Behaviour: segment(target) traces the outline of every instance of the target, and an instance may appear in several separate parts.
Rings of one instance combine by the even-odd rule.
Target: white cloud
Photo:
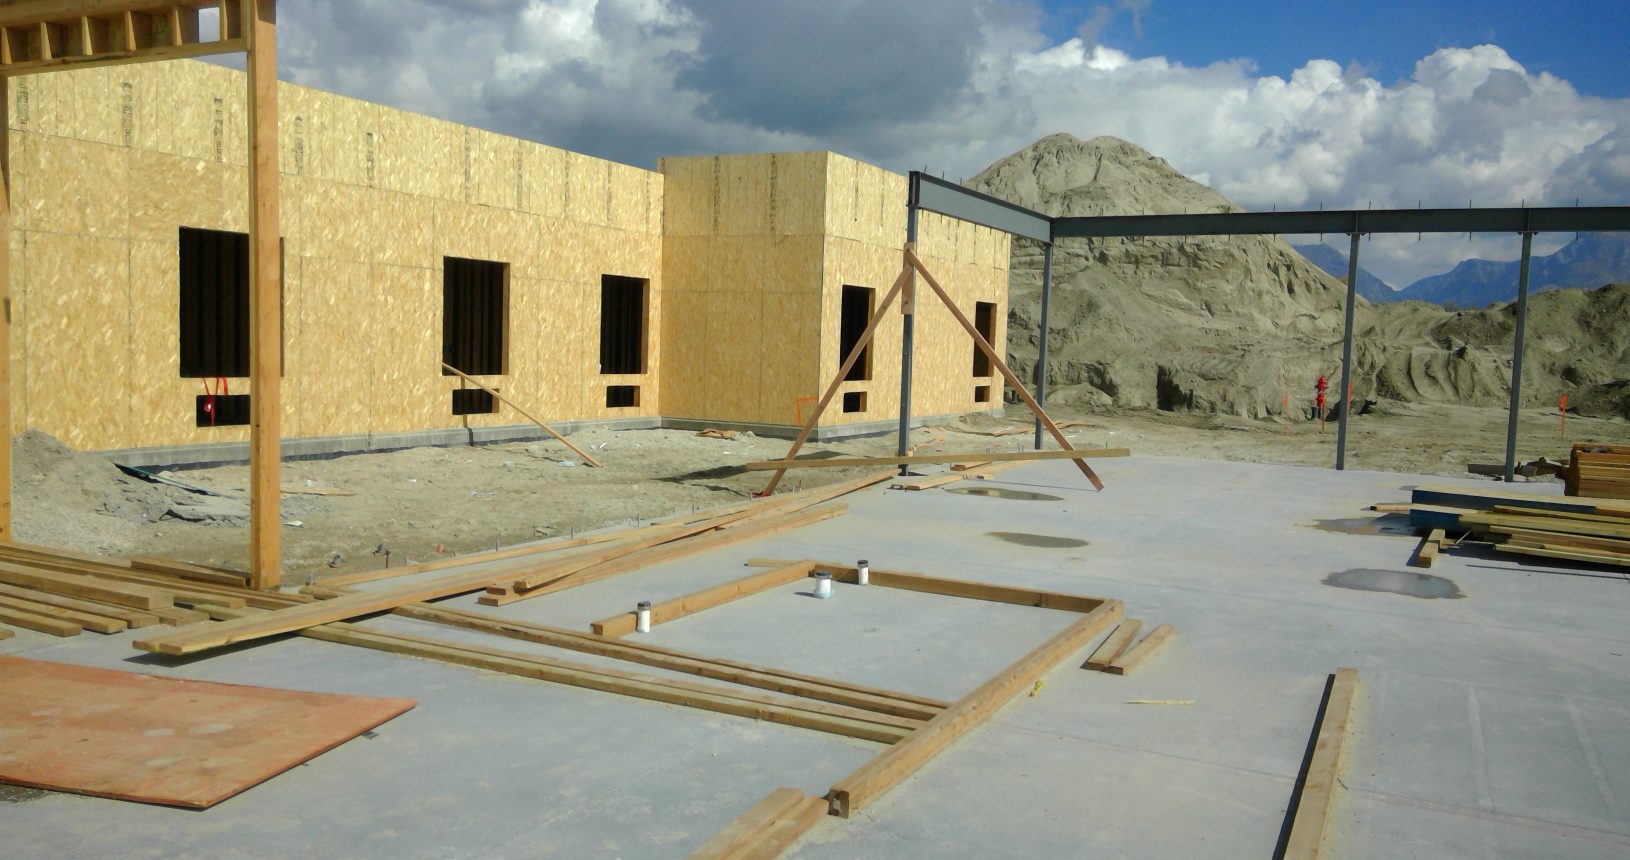
[[[1529,72],[1497,45],[1442,49],[1420,60],[1409,78],[1385,84],[1358,68],[1314,57],[1286,78],[1259,74],[1248,57],[1196,67],[1094,43],[1110,18],[1147,12],[1149,0],[1122,0],[1084,13],[1078,36],[1056,43],[1044,37],[1035,10],[1023,0],[834,0],[825,4],[771,4],[727,0],[283,0],[285,77],[302,83],[648,166],[661,154],[832,148],[900,170],[925,166],[954,178],[965,177],[1048,133],[1115,134],[1148,149],[1247,208],[1384,207],[1595,203],[1630,203],[1630,101],[1584,97],[1563,79]],[[1366,266],[1399,284],[1446,267],[1467,254],[1503,255],[1505,243],[1415,240],[1366,244]],[[378,27],[380,20],[414,22],[410,28]]]

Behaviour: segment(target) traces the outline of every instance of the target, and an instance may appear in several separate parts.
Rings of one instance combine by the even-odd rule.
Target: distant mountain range
[[[1331,246],[1321,243],[1305,245],[1292,245],[1293,248],[1326,273],[1345,282],[1349,264],[1347,256]],[[1360,266],[1358,270],[1357,289],[1359,295],[1372,302],[1397,301],[1397,291],[1384,281]]]
[[[1396,292],[1360,267],[1359,294],[1372,301],[1391,302],[1415,300],[1474,309],[1516,300],[1520,261],[1501,262],[1473,259],[1462,262],[1448,272],[1423,278]],[[1618,233],[1583,233],[1553,254],[1532,258],[1529,294],[1572,287],[1593,289],[1612,282],[1630,281],[1630,236]],[[1323,270],[1339,278],[1346,278],[1346,256],[1328,245],[1295,246],[1298,251]]]

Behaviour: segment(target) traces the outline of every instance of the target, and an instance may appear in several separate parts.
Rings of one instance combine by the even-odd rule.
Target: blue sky
[[[1246,209],[1549,205],[1630,204],[1630,2],[1269,2],[1265,0],[351,0],[280,0],[280,61],[287,80],[644,167],[667,155],[831,149],[898,171],[924,167],[953,179],[966,178],[1050,133],[1119,137],[1138,145]],[[1466,256],[1511,259],[1515,240],[1476,236],[1473,241],[1373,242],[1364,265],[1397,285],[1449,268]],[[1567,237],[1540,237],[1539,251],[1553,250]],[[378,27],[378,20],[413,20],[413,27]]]

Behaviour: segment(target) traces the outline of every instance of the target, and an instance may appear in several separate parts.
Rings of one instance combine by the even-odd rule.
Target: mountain
[[[1534,257],[1531,262],[1530,294],[1551,290],[1574,287],[1592,289],[1611,282],[1630,280],[1630,236],[1618,233],[1583,233],[1553,254]],[[1448,272],[1424,278],[1388,297],[1395,301],[1418,300],[1465,308],[1481,308],[1495,302],[1507,302],[1516,300],[1520,261],[1501,262],[1467,259]]]
[[[1344,282],[1348,272],[1349,261],[1346,255],[1326,244],[1318,243],[1306,245],[1292,245],[1293,248],[1326,273]],[[1358,270],[1357,293],[1371,302],[1393,301],[1396,290],[1361,266]]]
[[[1293,413],[1307,414],[1315,378],[1339,373],[1346,288],[1277,236],[1060,239],[1054,251],[1054,288],[1049,343],[1049,400],[1080,407],[1126,406],[1259,417],[1278,414],[1287,396]],[[1358,398],[1502,405],[1508,396],[1514,305],[1457,313],[1427,303],[1360,301],[1355,310],[1354,393]],[[1053,216],[1240,211],[1215,191],[1182,175],[1167,162],[1125,140],[1052,135],[995,163],[967,183],[977,190]],[[1562,290],[1535,296],[1530,306],[1530,341],[1524,377],[1524,402],[1532,406],[1553,404],[1562,392],[1585,414],[1630,416],[1630,292],[1630,283],[1590,291]],[[1041,249],[1035,242],[1014,241],[1010,266],[1008,349],[1010,364],[1021,377],[1033,376],[1037,359]]]

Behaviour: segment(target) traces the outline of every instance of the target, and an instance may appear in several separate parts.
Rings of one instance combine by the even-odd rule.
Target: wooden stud
[[[23,598],[30,601],[117,619],[124,622],[128,628],[139,628],[159,624],[158,616],[125,607],[115,606],[48,593],[4,584],[0,584],[0,595]]]
[[[1127,675],[1152,656],[1165,644],[1176,635],[1174,628],[1167,623],[1156,628],[1135,646],[1114,660],[1104,671],[1114,675]]]
[[[14,536],[12,528],[12,443],[13,431],[11,401],[11,347],[12,302],[10,294],[11,176],[9,102],[10,83],[0,77],[0,432],[0,438],[4,443],[0,445],[0,542],[10,541]],[[8,29],[3,32],[5,54],[10,57],[18,42],[18,32]]]
[[[650,620],[653,625],[667,622],[774,588],[793,583],[808,578],[814,565],[814,561],[800,561],[780,568],[753,575],[652,605],[650,612]],[[597,636],[618,637],[634,632],[636,627],[636,614],[629,612],[593,622],[589,626]]]
[[[947,474],[943,475],[922,478],[912,481],[902,481],[891,484],[889,489],[894,489],[910,491],[920,491],[938,487],[962,481],[966,477],[962,474]]]
[[[1061,430],[1024,386],[1021,380],[1013,373],[1004,360],[962,312],[909,247],[904,252],[909,266],[917,272],[974,341],[979,350],[985,354],[992,367],[997,370],[1065,452],[1074,450]],[[1102,491],[1104,485],[1093,470],[1082,459],[1075,459],[1076,464],[1095,489]],[[996,460],[1001,458],[992,456],[986,459]]]
[[[102,634],[110,634],[124,631],[128,626],[125,622],[108,617],[7,596],[0,596],[0,607],[12,610],[78,624],[83,628]]]
[[[1102,671],[1114,662],[1127,648],[1131,644],[1142,624],[1141,620],[1129,618],[1123,621],[1088,658],[1084,668]]]
[[[577,447],[546,423],[535,417],[495,390],[478,381],[462,371],[444,362],[442,367],[489,394],[514,409],[521,415],[544,430],[575,453],[588,464],[595,467],[603,467],[600,462]]]
[[[73,26],[69,29],[65,54],[68,56],[89,57],[110,52],[109,23],[105,19],[81,16],[73,22]]]
[[[1039,646],[914,732],[906,739],[873,758],[837,783],[827,795],[832,814],[847,818],[877,799],[971,729],[981,724],[1015,696],[1059,663],[1085,646],[1108,626],[1121,618],[1124,609],[1119,601],[1106,601]]]
[[[1409,562],[1411,566],[1426,568],[1432,567],[1442,543],[1445,539],[1445,529],[1438,528],[1431,531],[1421,542]]]
[[[874,586],[1010,604],[1084,613],[1092,611],[1106,602],[1106,598],[930,576],[922,574],[872,569],[869,573],[869,583]],[[858,569],[851,565],[818,561],[813,564],[815,570],[831,572],[837,582],[854,583],[858,582]],[[745,564],[754,567],[780,567],[795,563],[789,560],[750,558]]]
[[[0,642],[11,638],[16,634],[9,628],[4,626],[0,626]]]
[[[881,323],[886,317],[889,306],[895,302],[910,281],[910,268],[903,267],[901,273],[875,309],[871,318],[801,429],[785,456],[784,460],[792,460],[812,433],[820,418],[842,385],[849,372],[865,352]],[[784,475],[786,470],[779,470],[771,478],[760,495],[772,495]]]
[[[1342,668],[1334,674],[1313,750],[1283,857],[1287,860],[1313,860],[1320,855],[1326,819],[1332,802],[1335,784],[1340,772],[1351,711],[1357,683],[1356,669]]]
[[[263,590],[275,589],[281,584],[280,488],[282,263],[279,222],[279,173],[276,35],[276,0],[255,0],[249,31],[247,68],[248,88],[250,229],[250,353],[251,371],[250,486],[250,587]]]
[[[178,578],[232,587],[243,587],[247,584],[244,576],[222,570],[159,558],[138,556],[130,559],[130,564],[133,569],[150,571],[167,574]]]
[[[8,563],[0,563],[0,581],[10,585],[149,611],[173,605],[172,598],[156,589],[59,573],[27,569]]]
[[[702,846],[688,856],[690,860],[728,860],[740,847],[743,841],[753,836],[771,822],[793,810],[806,797],[801,789],[784,787],[777,789],[728,825]]]
[[[784,470],[802,468],[843,468],[884,465],[895,463],[903,465],[928,465],[964,462],[976,457],[992,460],[1028,462],[1046,460],[1116,457],[1128,457],[1131,453],[1129,448],[1049,450],[1021,452],[988,453],[979,455],[957,454],[944,454],[839,458],[815,458],[796,460],[751,461],[742,467],[750,471]]]
[[[79,635],[84,628],[78,623],[15,609],[0,605],[0,621],[16,626],[60,637],[69,637]]]

